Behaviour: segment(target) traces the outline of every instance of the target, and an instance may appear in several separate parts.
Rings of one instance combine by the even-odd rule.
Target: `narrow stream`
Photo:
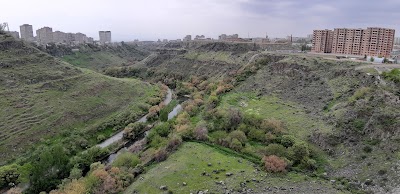
[[[101,143],[95,146],[97,146],[103,148],[104,148],[122,139],[123,137],[123,129],[122,131],[107,139]],[[172,101],[172,90],[170,89],[168,89],[168,92],[166,97],[163,102],[166,106],[167,105]],[[147,115],[145,115],[136,122],[140,122],[144,123],[147,122]],[[174,109],[175,111],[175,108]],[[169,116],[168,117],[169,119]]]

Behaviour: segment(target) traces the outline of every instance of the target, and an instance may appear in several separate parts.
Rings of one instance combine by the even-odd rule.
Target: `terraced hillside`
[[[0,35],[0,42],[0,159],[0,164],[4,164],[11,159],[16,157],[27,151],[39,142],[52,143],[46,139],[54,139],[60,135],[64,136],[60,140],[68,137],[72,134],[77,134],[88,141],[82,145],[92,145],[96,140],[97,134],[102,133],[109,135],[112,131],[112,123],[138,117],[144,111],[138,106],[146,103],[148,97],[158,95],[158,87],[133,79],[118,79],[99,74],[89,70],[77,68],[67,63],[53,57],[21,41],[16,41],[7,35]],[[108,123],[111,129],[102,127]]]

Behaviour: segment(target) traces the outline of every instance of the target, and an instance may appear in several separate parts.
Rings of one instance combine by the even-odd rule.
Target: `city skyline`
[[[304,37],[312,33],[312,29],[330,29],[338,27],[350,28],[356,26],[364,28],[370,26],[379,26],[400,30],[396,19],[400,14],[394,9],[400,6],[400,2],[393,0],[384,0],[377,4],[369,3],[365,1],[357,0],[351,2],[342,0],[331,2],[316,0],[301,2],[293,0],[284,0],[280,1],[274,0],[267,1],[255,0],[221,0],[213,1],[209,0],[200,2],[192,0],[171,0],[167,1],[151,0],[144,2],[119,1],[118,3],[110,3],[104,0],[94,1],[90,0],[86,1],[61,1],[56,4],[48,0],[27,1],[23,0],[22,2],[6,1],[3,6],[8,8],[3,11],[2,22],[8,22],[12,31],[17,31],[20,25],[28,23],[37,28],[48,26],[61,31],[70,32],[80,32],[96,38],[99,30],[108,29],[113,31],[113,40],[118,41],[127,41],[136,39],[145,40],[156,40],[160,38],[175,39],[181,38],[188,34],[194,35],[203,34],[208,37],[218,38],[219,34],[237,34],[241,37],[265,37],[266,32],[271,37],[283,37],[291,34]]]

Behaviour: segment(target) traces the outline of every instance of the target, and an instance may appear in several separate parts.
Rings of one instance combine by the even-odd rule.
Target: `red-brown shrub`
[[[265,165],[265,169],[269,172],[277,173],[278,172],[286,172],[286,169],[287,165],[286,161],[282,159],[277,156],[273,155],[269,155],[271,156],[264,156],[262,160],[263,161]]]

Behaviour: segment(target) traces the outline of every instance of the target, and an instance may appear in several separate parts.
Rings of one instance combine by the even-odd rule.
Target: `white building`
[[[47,44],[53,42],[53,33],[52,28],[48,27],[44,27],[39,29],[36,31],[37,38],[37,41],[41,44]]]

